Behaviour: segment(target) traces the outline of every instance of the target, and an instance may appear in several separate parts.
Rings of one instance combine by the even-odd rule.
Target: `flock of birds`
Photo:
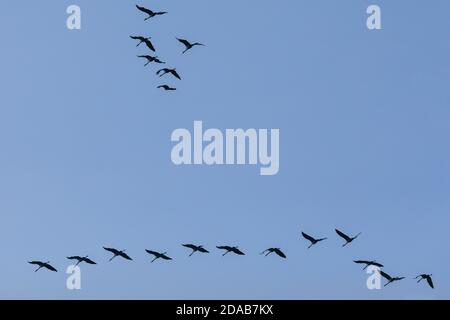
[[[354,260],[354,263],[365,265],[363,270],[370,266],[374,266],[378,268],[381,276],[387,280],[384,286],[404,279],[406,277],[392,276],[380,269],[384,267],[381,263],[374,260]],[[113,248],[103,247],[103,249],[113,254],[109,260],[110,261],[117,257],[120,257],[127,260],[133,260],[126,252],[126,250],[120,250]],[[241,256],[246,254],[236,246],[220,245],[215,248],[225,251],[222,256],[232,253]],[[145,252],[153,257],[151,263],[158,259],[167,260],[172,260],[172,258],[167,255],[167,252],[161,252],[145,249]],[[209,253],[209,251],[201,245],[187,244],[182,244],[182,246],[191,250],[189,256],[191,256],[195,253]],[[354,241],[362,233],[359,233],[352,237],[337,229],[334,231],[345,241],[342,245],[343,248]],[[261,252],[260,255],[268,256],[272,253],[274,253],[285,260],[287,258],[286,254],[279,248],[271,247],[273,248],[268,248]],[[76,267],[82,262],[93,265],[97,264],[87,256],[70,256],[66,258],[76,262]],[[302,237],[310,243],[308,249],[317,244],[327,239],[328,238],[316,238],[304,232],[301,232]],[[57,269],[52,266],[49,261],[45,262],[39,261],[29,261],[30,264],[36,265],[39,267],[34,271],[36,272],[42,268],[45,268],[51,271],[57,272]],[[426,280],[430,288],[434,288],[432,277],[432,274],[420,274],[414,278],[419,281]]]
[[[151,40],[151,37],[137,36],[130,36],[131,39],[139,41],[137,45],[138,46],[144,43],[148,49],[152,52],[157,52]],[[153,11],[147,8],[142,6],[136,5],[136,8],[140,11],[146,14],[147,16],[144,20],[146,21],[157,16],[159,16],[169,13],[165,11],[159,12]],[[181,77],[175,68],[169,68],[165,67],[158,70],[156,73],[160,78],[166,74],[171,75],[181,81]],[[158,56],[153,56],[149,54],[139,55],[136,57],[141,58],[146,60],[145,66],[151,63],[162,64],[166,64],[166,62],[160,60]],[[179,38],[175,38],[182,44],[184,45],[185,49],[182,53],[183,54],[190,50],[196,46],[204,46],[204,44],[197,42],[189,42],[188,40]],[[163,89],[166,91],[175,91],[176,87],[171,86],[167,84],[162,84],[156,87],[159,89]]]
[[[130,36],[131,39],[139,41],[137,45],[138,46],[144,43],[151,52],[157,52],[150,37],[138,36]],[[107,247],[102,247],[107,251],[113,254],[109,260],[110,261],[117,257],[120,257],[127,260],[133,260],[125,251]],[[156,12],[142,6],[136,5],[136,8],[147,15],[144,20],[146,21],[157,16],[165,15],[168,12]],[[246,255],[236,246],[221,245],[216,247],[224,252],[222,256],[232,253],[238,255]],[[191,250],[189,257],[196,253],[209,253],[209,251],[201,245],[187,244],[181,245]],[[159,259],[166,260],[173,260],[167,254],[167,252],[159,252],[145,249],[146,252],[153,257],[152,262]],[[169,74],[180,80],[182,79],[175,68],[161,68],[156,73],[160,77]],[[83,262],[87,264],[95,265],[96,263],[87,256],[70,256],[66,258],[76,262],[76,266]],[[280,248],[267,248],[259,254],[267,256],[273,253],[286,260],[287,256]],[[39,261],[29,261],[30,264],[39,266],[35,271],[36,272],[43,268],[56,272],[58,270],[52,266],[49,261],[45,262]],[[342,238],[345,242],[342,246],[343,248],[359,237],[360,233],[352,237],[337,229],[335,229],[338,236]],[[384,286],[404,279],[406,277],[392,276],[382,270],[379,270],[380,275],[387,280]],[[384,267],[382,264],[374,260],[355,260],[354,263],[365,265],[363,270],[370,266],[374,266],[380,269]],[[203,46],[203,44],[197,42],[193,43],[181,38],[176,38],[180,43],[184,45],[185,49],[182,53],[182,55],[196,46]],[[151,63],[160,64],[166,64],[157,56],[148,55],[139,55],[138,57],[146,60],[145,66]],[[308,249],[328,238],[316,238],[303,232],[301,234],[303,238],[310,242]],[[418,282],[425,280],[431,288],[434,288],[431,274],[420,274],[415,278]],[[177,89],[166,84],[162,84],[156,87],[168,91],[172,91]]]

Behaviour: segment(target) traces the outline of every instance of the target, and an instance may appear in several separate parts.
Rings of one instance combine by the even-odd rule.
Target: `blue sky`
[[[449,251],[450,171],[449,125],[450,25],[448,1],[286,1],[138,1],[148,7],[170,12],[147,23],[131,1],[8,1],[0,4],[0,27],[2,31],[0,117],[0,240],[2,247],[0,298],[51,299],[227,299],[450,299]],[[205,128],[280,128],[280,172],[274,176],[260,176],[257,166],[174,166],[170,159],[170,133],[177,128],[192,128],[193,120],[202,120]],[[128,37],[133,34],[152,35],[159,56],[180,72],[183,81],[169,81],[179,89],[168,93],[157,90],[156,66],[143,67],[144,62],[135,55],[148,52]],[[382,290],[368,290],[365,284],[367,276],[352,259],[378,259],[389,273],[408,278]],[[99,265],[82,267],[82,291],[66,290],[66,256],[87,254]],[[369,31],[366,27],[366,7],[374,2],[382,7],[382,31]],[[68,31],[65,25],[67,5],[76,3],[82,9],[82,31]],[[110,256],[101,246],[124,248],[136,260],[107,262]],[[364,232],[356,242],[344,249],[334,231],[335,226],[351,234]],[[34,272],[27,259],[50,260],[60,272]],[[222,256],[214,247],[221,244],[239,245],[248,256]],[[184,55],[175,37],[187,38],[207,44]],[[309,250],[300,236],[301,230],[316,236],[328,236],[328,240]],[[144,249],[167,251],[175,260],[151,263]],[[179,245],[187,242],[205,245],[212,253],[188,257],[189,251]],[[436,290],[414,283],[413,275],[433,272]],[[261,256],[257,253],[270,246],[281,247],[289,259]]]

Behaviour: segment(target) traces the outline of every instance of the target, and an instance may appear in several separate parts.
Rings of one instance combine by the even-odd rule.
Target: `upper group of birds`
[[[163,11],[153,11],[145,7],[136,4],[136,8],[141,12],[147,15],[144,20],[146,21],[155,17],[167,14],[169,12]],[[137,45],[138,46],[143,43],[144,43],[149,50],[153,53],[157,51],[154,46],[152,42],[151,37],[147,37],[138,35],[137,36],[133,35],[134,36],[130,36],[131,39],[139,41]],[[167,74],[171,75],[181,81],[181,77],[175,68],[164,67],[160,69],[155,73],[161,77]],[[188,40],[176,37],[176,39],[186,48],[182,51],[182,55],[196,46],[204,46],[204,44],[197,42],[189,42]],[[151,63],[162,64],[167,63],[161,60],[160,60],[158,56],[154,56],[150,54],[146,54],[144,55],[138,55],[138,57],[146,60],[145,66]],[[165,84],[161,84],[156,87],[168,91],[172,91],[176,90],[176,87]]]
[[[381,276],[387,280],[384,286],[394,282],[399,281],[405,278],[397,276],[394,277],[380,269],[384,267],[381,263],[374,260],[354,260],[355,263],[365,265],[364,270],[371,265],[377,267]],[[127,260],[134,260],[123,250],[107,247],[103,247],[103,249],[113,254],[109,260],[110,261],[117,257],[120,257]],[[216,246],[217,249],[224,250],[223,256],[229,253],[233,253],[241,256],[246,254],[236,246],[220,245],[222,246]],[[191,250],[189,256],[191,256],[195,253],[210,253],[203,245],[187,244],[182,244],[182,246]],[[336,234],[345,241],[342,245],[343,248],[354,241],[362,233],[359,233],[353,237],[348,235],[340,230],[335,229]],[[169,260],[173,259],[167,255],[167,252],[160,252],[146,249],[145,251],[154,258],[150,261],[153,262],[158,259]],[[267,256],[272,253],[274,253],[284,259],[288,258],[281,248],[274,247],[266,249],[259,254]],[[302,237],[310,242],[308,249],[317,244],[327,239],[328,238],[316,238],[304,232],[301,232]],[[66,258],[76,262],[76,266],[83,262],[89,264],[97,264],[87,256],[70,256]],[[39,271],[42,267],[55,272],[58,270],[51,265],[49,261],[45,262],[39,261],[29,261],[30,264],[36,265],[39,267],[34,271]],[[419,274],[414,278],[419,282],[425,279],[431,288],[435,288],[432,279],[432,274]]]

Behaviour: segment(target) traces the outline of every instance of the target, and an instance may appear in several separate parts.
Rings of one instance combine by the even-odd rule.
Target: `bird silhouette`
[[[308,248],[308,249],[312,247],[314,245],[321,241],[325,240],[328,238],[324,238],[316,239],[309,235],[303,232],[301,233],[303,237],[307,240],[311,242],[311,243]]]
[[[151,37],[135,36],[131,36],[129,37],[135,40],[139,40],[139,43],[137,45],[138,47],[141,43],[145,43],[145,44],[150,50],[154,52],[156,51],[154,46],[150,39],[151,39]]]
[[[385,272],[384,271],[380,270],[380,275],[389,281],[383,286],[387,286],[387,285],[396,281],[399,281],[405,278],[406,277],[393,277],[391,276]]]
[[[283,258],[286,258],[286,255],[282,252],[280,248],[269,248],[265,250],[260,253],[261,255],[264,254],[266,255],[264,256],[268,256],[268,255],[273,252],[277,254],[279,256]]]
[[[116,249],[112,248],[103,247],[105,250],[110,252],[113,253],[113,256],[108,260],[111,261],[116,257],[119,256],[125,259],[130,260],[134,260],[124,252],[126,251],[124,250],[122,250],[120,251]]]
[[[239,250],[237,246],[232,246],[234,247],[228,246],[215,246],[219,249],[227,251],[221,256],[225,256],[227,253],[232,252],[238,255],[246,255],[240,250]]]
[[[175,67],[174,69],[164,68],[159,70],[155,73],[161,77],[166,74],[168,73],[172,74],[172,75],[180,80],[181,80],[181,78],[178,73],[177,74]]]
[[[87,254],[86,256],[83,257],[79,256],[71,256],[67,257],[67,259],[72,260],[76,260],[77,262],[75,266],[77,266],[81,263],[84,262],[88,264],[95,264],[97,263],[88,258]]]
[[[191,256],[196,252],[207,253],[209,253],[209,251],[205,249],[202,245],[199,246],[191,244],[183,244],[181,245],[187,248],[189,248],[193,251],[188,255]]]
[[[426,279],[427,282],[430,287],[434,289],[434,285],[432,279],[432,274],[421,274],[414,278],[416,279],[420,278],[417,282],[419,283],[421,281],[425,279]]]
[[[161,61],[157,56],[143,55],[140,55],[136,57],[143,58],[144,58],[148,61],[147,62],[144,66],[146,66],[150,63],[153,62],[161,64],[165,64],[165,62]]]
[[[29,261],[28,263],[30,264],[40,266],[34,271],[36,272],[40,270],[41,268],[45,268],[54,272],[58,272],[57,271],[54,267],[49,264],[51,262],[49,261],[45,262],[39,261]]]
[[[166,12],[155,12],[147,8],[137,5],[136,4],[136,8],[141,11],[147,14],[148,16],[143,20],[145,21],[158,15],[162,15],[168,13]]]
[[[204,44],[196,42],[195,43],[191,43],[188,41],[184,39],[176,38],[179,42],[183,44],[186,48],[182,53],[183,54],[194,47],[195,46],[205,46]]]
[[[165,90],[166,91],[175,91],[176,89],[175,87],[171,87],[167,85],[160,85],[156,88],[161,88]]]
[[[365,264],[366,266],[361,270],[365,270],[368,266],[375,266],[379,268],[385,267],[383,265],[373,260],[369,261],[370,260],[354,260],[354,263],[361,264]]]
[[[154,258],[151,262],[153,263],[156,260],[160,258],[164,259],[165,260],[172,260],[172,258],[168,257],[166,254],[167,252],[160,253],[155,251],[149,250],[146,249],[145,251],[149,254],[154,256]]]
[[[358,237],[361,233],[361,232],[356,235],[357,236],[351,237],[347,235],[341,231],[337,229],[335,229],[336,233],[346,241],[342,246],[343,247],[350,243]]]

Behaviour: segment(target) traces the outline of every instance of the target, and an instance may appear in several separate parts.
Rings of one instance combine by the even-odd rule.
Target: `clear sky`
[[[0,8],[1,49],[0,54],[0,239],[1,247],[0,298],[117,299],[210,299],[221,298],[248,299],[348,299],[450,299],[449,249],[450,199],[450,88],[450,2],[446,0],[422,1],[337,1],[201,0],[141,1],[137,3],[170,13],[144,23],[144,15],[136,10],[134,1],[79,0],[63,1],[1,1]],[[174,166],[170,160],[171,132],[178,127],[192,129],[194,120],[202,120],[205,128],[280,128],[280,172],[274,176],[260,176],[256,166]],[[135,34],[151,35],[159,57],[178,69],[183,81],[155,77],[156,68],[135,57],[148,51],[128,37]],[[386,272],[408,278],[381,290],[367,290],[366,275],[352,259],[376,259],[384,264]],[[65,268],[70,264],[65,256],[88,254],[99,265],[82,267],[82,290],[67,291]],[[382,31],[369,31],[366,27],[366,7],[374,2],[382,7]],[[77,3],[82,9],[82,30],[69,32],[66,27],[66,6]],[[176,36],[207,44],[182,56]],[[102,246],[126,249],[134,261],[112,260]],[[363,233],[354,243],[344,248],[333,228],[338,227],[350,234]],[[215,245],[239,245],[247,256],[221,256]],[[167,251],[175,260],[151,263],[144,249]],[[205,245],[212,253],[187,257],[189,251],[179,245],[186,242]],[[49,260],[60,272],[34,271],[28,260]],[[432,273],[436,284],[435,291],[411,279],[418,273]],[[307,251],[307,242],[300,238],[300,230],[328,240]],[[289,258],[285,260],[258,255],[266,247],[281,247]],[[178,87],[177,92],[163,92],[154,88],[165,81]]]

